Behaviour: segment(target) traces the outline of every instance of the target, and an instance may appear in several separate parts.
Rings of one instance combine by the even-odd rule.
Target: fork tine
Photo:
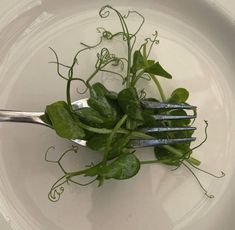
[[[195,141],[197,139],[194,137],[190,137],[192,138],[187,138],[169,139],[159,139],[147,140],[139,139],[131,140],[129,144],[129,147],[134,148],[150,147],[162,145],[169,145],[183,143]]]
[[[196,130],[196,127],[147,127],[143,128],[137,130],[147,133],[158,132],[167,132],[182,131],[191,131]]]
[[[196,118],[196,115],[178,115],[180,116],[176,115],[152,115],[153,118],[157,120],[173,120],[188,119],[192,119]]]
[[[149,109],[147,108],[152,109],[195,109],[198,107],[194,106],[185,104],[178,104],[164,103],[152,101],[141,101],[141,103],[143,107]]]

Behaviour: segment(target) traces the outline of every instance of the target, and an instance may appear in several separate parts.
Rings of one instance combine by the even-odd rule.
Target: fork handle
[[[48,124],[43,121],[41,121],[43,120],[39,117],[45,113],[39,112],[25,112],[10,110],[0,110],[0,122],[11,122],[28,123],[40,124],[43,125],[48,126]]]

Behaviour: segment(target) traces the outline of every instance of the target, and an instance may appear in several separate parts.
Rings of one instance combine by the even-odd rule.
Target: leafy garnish
[[[189,92],[184,88],[178,88],[176,89],[172,92],[172,93],[170,97],[167,101],[170,103],[186,103],[187,100],[189,96]]]
[[[52,124],[53,129],[55,129],[56,133],[60,136],[67,139],[83,139],[85,136],[84,130],[81,128],[76,120],[73,116],[69,109],[68,105],[63,101],[58,101],[46,107],[46,113],[48,116]]]
[[[208,125],[206,121],[205,138],[197,147],[192,147],[190,142],[153,147],[155,158],[151,160],[139,160],[135,150],[131,149],[129,143],[131,139],[170,139],[192,137],[194,130],[186,131],[160,132],[148,134],[140,130],[147,127],[189,127],[193,124],[189,119],[171,120],[155,120],[154,115],[166,115],[183,116],[188,114],[184,109],[147,109],[142,107],[142,100],[188,105],[189,91],[184,88],[176,88],[168,97],[164,91],[159,80],[163,78],[167,80],[172,79],[172,75],[167,71],[159,61],[149,57],[152,50],[159,42],[157,32],[143,40],[140,47],[136,47],[137,36],[145,21],[144,16],[138,12],[133,10],[123,14],[108,4],[99,11],[100,18],[107,18],[111,13],[115,14],[120,22],[121,31],[112,32],[102,27],[97,28],[100,38],[98,43],[94,45],[82,43],[83,48],[76,53],[70,66],[60,63],[57,53],[51,48],[55,56],[56,60],[57,72],[60,77],[66,81],[66,101],[59,101],[47,106],[44,115],[40,118],[54,129],[59,136],[68,139],[82,139],[87,141],[87,147],[102,154],[102,160],[97,164],[92,163],[83,169],[71,172],[64,169],[62,160],[69,151],[77,152],[77,147],[73,147],[62,154],[59,160],[48,160],[48,150],[46,154],[46,161],[58,164],[64,175],[53,184],[48,196],[51,201],[58,201],[64,190],[64,184],[68,182],[83,186],[97,181],[100,187],[106,180],[111,179],[123,180],[131,178],[139,172],[141,165],[159,163],[172,166],[174,171],[182,166],[186,167],[193,175],[207,196],[211,198],[214,197],[208,193],[194,172],[192,168],[218,178],[225,176],[222,171],[220,176],[216,176],[198,167],[201,162],[192,156],[194,150],[207,141],[207,129]],[[75,77],[74,69],[79,63],[79,57],[84,51],[93,49],[100,47],[94,69],[88,77],[84,78]],[[70,90],[73,82],[78,82],[84,85],[86,89],[82,93],[89,92],[90,96],[88,100],[89,108],[74,108],[71,102]],[[117,92],[110,91],[105,85],[99,82],[93,83],[98,73],[108,73],[112,76],[119,76],[124,87]],[[114,38],[126,44],[126,57],[119,57],[104,46],[106,41],[112,42]],[[128,26],[128,19],[133,15],[140,17],[139,26],[134,32]],[[154,97],[146,92],[145,87],[150,80],[156,87],[159,97]],[[81,176],[92,179],[86,183],[80,183],[77,179]],[[60,70],[61,66],[68,69],[67,74],[62,74]],[[137,87],[137,83],[142,79],[141,85]],[[194,116],[198,116],[195,107]]]
[[[118,95],[118,102],[124,113],[128,115],[128,117],[137,120],[143,120],[143,119],[141,111],[140,99],[139,101],[138,95],[136,91],[136,88],[132,87],[128,87],[130,88],[123,89]]]

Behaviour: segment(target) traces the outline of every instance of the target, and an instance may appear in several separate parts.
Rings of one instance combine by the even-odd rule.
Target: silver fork
[[[45,122],[41,119],[41,116],[44,115],[44,112],[26,112],[11,110],[0,110],[0,122],[12,122],[29,123],[38,124],[50,127],[50,125]],[[149,139],[151,140],[136,139],[130,140],[129,147],[134,148],[148,147],[160,145],[168,145],[195,141],[196,139],[194,136],[189,138],[167,139]],[[182,104],[175,104],[163,103],[151,101],[141,101],[142,107],[150,109],[180,109],[193,110],[197,108],[194,106]],[[164,132],[187,131],[196,130],[196,128],[191,126],[187,127],[147,127],[137,130],[145,133]],[[163,121],[181,119],[192,119],[196,118],[196,115],[175,116],[169,115],[153,115],[154,119]],[[88,107],[87,98],[81,99],[72,103],[74,109],[85,108],[83,107]],[[71,141],[82,146],[86,146],[87,144],[85,140],[76,139]]]

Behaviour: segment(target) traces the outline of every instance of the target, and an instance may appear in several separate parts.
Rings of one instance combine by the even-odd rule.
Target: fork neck
[[[48,126],[48,124],[46,124],[40,117],[45,113],[39,112],[23,112],[19,111],[5,110],[0,110],[0,122],[11,122],[28,123],[40,124],[43,125]]]

